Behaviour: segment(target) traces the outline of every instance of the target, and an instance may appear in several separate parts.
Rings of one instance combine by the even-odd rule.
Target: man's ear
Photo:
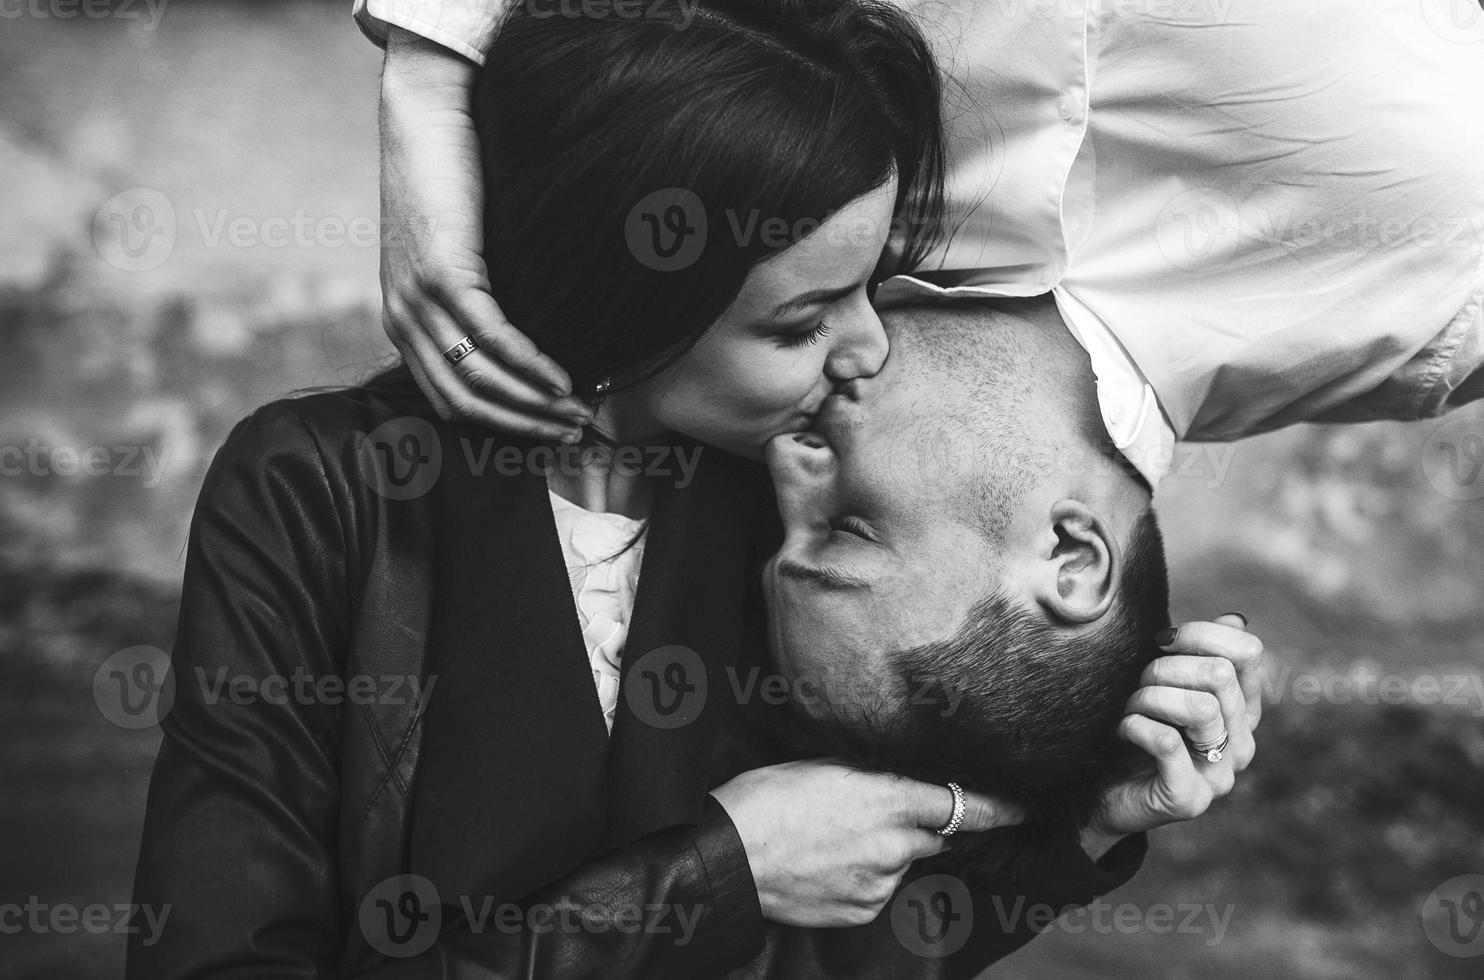
[[[1114,601],[1121,561],[1118,543],[1107,523],[1086,504],[1072,499],[1063,499],[1053,505],[1049,515],[1056,542],[1049,557],[1040,562],[1042,573],[1035,584],[1036,598],[1053,617],[1067,623],[1083,625],[1094,623],[1108,613]]]

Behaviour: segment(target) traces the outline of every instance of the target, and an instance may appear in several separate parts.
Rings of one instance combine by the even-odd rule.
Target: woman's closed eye
[[[782,345],[791,348],[817,344],[829,333],[830,327],[826,321],[820,320],[813,328],[805,332],[782,335],[781,340]]]

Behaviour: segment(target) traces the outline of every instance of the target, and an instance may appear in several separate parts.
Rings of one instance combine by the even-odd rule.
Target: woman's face
[[[767,442],[777,434],[805,430],[836,383],[877,373],[886,358],[889,345],[880,320],[868,300],[866,288],[891,231],[896,178],[849,203],[801,240],[753,267],[732,305],[679,361],[636,391],[653,420],[672,430],[747,458],[761,458]],[[769,234],[767,222],[759,219],[751,233]]]

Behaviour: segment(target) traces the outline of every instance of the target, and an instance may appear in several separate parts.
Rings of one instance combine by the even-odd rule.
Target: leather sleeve
[[[579,871],[527,898],[500,923],[499,914],[483,909],[482,921],[465,923],[443,934],[429,952],[414,958],[388,961],[360,976],[366,980],[475,980],[479,978],[685,978],[718,976],[748,963],[764,945],[764,923],[742,843],[724,809],[710,796],[700,826],[668,828],[583,866]]]
[[[904,877],[902,886],[875,921],[859,927],[836,929],[804,929],[768,924],[765,948],[743,968],[727,975],[728,980],[794,980],[798,978],[848,977],[857,980],[974,978],[1036,937],[1065,909],[1089,904],[1102,894],[1125,883],[1139,868],[1147,846],[1144,834],[1121,841],[1096,863],[1072,843],[1023,861],[1018,875],[1001,871],[971,878],[958,871],[950,854],[916,863]]]
[[[169,912],[158,935],[131,934],[125,975],[132,980],[215,977],[322,978],[335,977],[347,930],[356,929],[358,896],[343,896],[337,859],[339,707],[321,698],[232,696],[233,685],[257,687],[270,677],[321,677],[340,672],[348,642],[347,570],[355,561],[349,484],[343,473],[327,472],[315,438],[294,411],[270,406],[238,424],[212,463],[192,520],[179,625],[173,654],[174,702],[161,723],[163,739],[152,777],[134,893],[134,903]],[[667,829],[595,861],[531,900],[554,903],[564,895],[591,906],[604,903],[617,910],[663,905],[677,930],[684,915],[691,931],[554,930],[453,929],[420,958],[386,961],[369,974],[376,977],[652,976],[677,964],[745,962],[761,941],[761,917],[740,837],[714,801],[700,827]]]
[[[1073,841],[1066,841],[1015,875],[997,875],[970,888],[973,904],[972,929],[963,948],[954,955],[949,975],[969,978],[1024,946],[1046,929],[1066,909],[1085,906],[1101,896],[1127,883],[1139,870],[1147,853],[1147,835],[1141,833],[1122,839],[1096,862]]]

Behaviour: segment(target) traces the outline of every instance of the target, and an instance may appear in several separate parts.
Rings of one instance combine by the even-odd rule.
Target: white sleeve
[[[353,17],[364,34],[380,47],[385,45],[389,25],[395,25],[441,45],[482,66],[484,55],[510,8],[511,0],[354,0]]]

